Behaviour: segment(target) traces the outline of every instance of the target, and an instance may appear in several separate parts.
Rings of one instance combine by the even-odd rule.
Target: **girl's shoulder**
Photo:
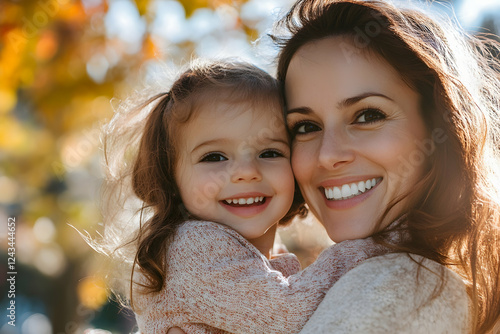
[[[237,232],[231,228],[222,224],[217,223],[209,221],[190,220],[181,224],[178,228],[175,235],[174,242],[181,240],[179,239],[191,238],[203,240],[207,240],[210,242],[214,242],[220,239],[233,239],[238,241],[242,240],[246,241],[246,239]]]
[[[461,278],[451,270],[435,262],[416,255],[403,253],[405,254],[390,254],[369,259],[347,273],[332,287],[301,333],[385,333],[389,332],[408,333],[468,333],[468,298],[465,285]]]
[[[212,254],[212,256],[225,256],[228,254],[243,253],[247,254],[252,253],[260,254],[255,247],[236,231],[224,225],[208,221],[201,221],[191,220],[183,223],[179,226],[173,239],[168,248],[169,257],[190,256],[194,256]]]

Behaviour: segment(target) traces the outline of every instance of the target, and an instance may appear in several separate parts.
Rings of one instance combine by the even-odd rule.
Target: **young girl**
[[[265,72],[248,64],[232,62],[197,62],[180,76],[168,91],[152,97],[132,114],[118,113],[108,128],[107,143],[120,143],[121,135],[129,130],[127,122],[139,122],[141,113],[147,113],[137,152],[132,155],[130,145],[120,154],[108,151],[107,167],[112,176],[113,168],[125,165],[119,161],[134,156],[130,174],[110,182],[111,186],[129,180],[134,193],[144,203],[142,213],[150,213],[149,217],[141,219],[141,227],[131,245],[135,247],[129,296],[141,333],[166,333],[171,327],[179,327],[188,333],[294,333],[300,330],[328,290],[339,277],[367,258],[385,253],[385,248],[378,246],[370,239],[343,242],[326,249],[311,266],[300,272],[297,258],[292,253],[273,257],[272,250],[278,222],[286,222],[304,210],[301,195],[297,193],[289,161],[290,157],[289,138],[284,124],[282,100],[277,82]],[[127,188],[119,188],[120,198]]]

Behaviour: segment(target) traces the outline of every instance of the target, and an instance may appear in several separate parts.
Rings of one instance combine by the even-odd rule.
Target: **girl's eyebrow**
[[[215,138],[217,139],[213,139],[205,141],[199,144],[192,149],[191,153],[197,152],[196,151],[201,149],[206,146],[227,144],[231,142],[231,140],[227,138]],[[257,141],[263,142],[264,140],[266,144],[268,143],[277,142],[281,143],[287,146],[289,146],[290,143],[286,140],[279,137],[265,137]],[[251,138],[247,142],[251,143],[256,141]]]
[[[202,142],[196,146],[192,149],[191,153],[193,153],[198,150],[206,146],[208,146],[218,144],[225,144],[230,142],[230,140],[226,138],[215,138],[217,139],[213,139]]]
[[[280,138],[268,138],[269,140],[269,144],[272,143],[279,143],[284,145],[288,147],[290,146],[290,142],[287,140]],[[265,144],[267,144],[266,142]]]
[[[374,92],[367,92],[351,97],[347,98],[343,100],[338,103],[338,108],[348,107],[353,105],[367,98],[372,97],[380,97],[394,102],[393,99],[383,94]],[[308,107],[300,107],[287,110],[286,114],[288,115],[294,113],[305,114],[305,115],[313,113],[312,109]]]

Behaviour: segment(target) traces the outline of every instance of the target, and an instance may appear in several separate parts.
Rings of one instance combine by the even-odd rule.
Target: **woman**
[[[400,230],[404,238],[396,245],[387,245],[396,253],[368,260],[346,274],[333,287],[301,333],[454,333],[465,332],[484,333],[493,331],[500,314],[500,224],[499,171],[500,165],[499,62],[490,54],[497,46],[467,36],[454,27],[448,27],[417,11],[397,8],[383,1],[339,0],[335,1],[299,0],[278,24],[292,34],[286,38],[274,37],[281,47],[278,65],[278,78],[284,85],[287,107],[287,123],[293,137],[292,165],[295,176],[310,210],[324,225],[331,239],[336,241],[374,236],[381,244],[389,231]]]

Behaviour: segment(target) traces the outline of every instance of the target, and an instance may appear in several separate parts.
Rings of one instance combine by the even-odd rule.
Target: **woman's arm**
[[[386,252],[381,246],[377,245],[370,239],[347,241],[330,247],[322,253],[314,263],[304,270],[287,278],[277,271],[271,269],[267,260],[244,244],[248,243],[242,237],[215,224],[209,225],[199,223],[183,230],[177,242],[172,246],[168,253],[177,255],[169,260],[170,270],[179,269],[179,280],[171,282],[169,294],[165,294],[166,301],[176,295],[182,305],[182,309],[190,313],[189,317],[194,321],[235,333],[289,333],[298,332],[312,314],[327,291],[342,275],[369,257]]]
[[[304,334],[333,333],[337,334],[350,333],[469,333],[468,299],[464,284],[459,277],[448,269],[428,259],[421,262],[430,270],[421,267],[417,275],[419,265],[406,254],[390,254],[368,260],[342,277],[331,289],[300,333]],[[422,257],[411,255],[415,260],[420,261]]]

